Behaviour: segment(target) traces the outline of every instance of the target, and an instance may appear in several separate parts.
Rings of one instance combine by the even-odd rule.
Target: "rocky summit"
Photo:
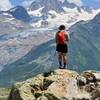
[[[74,71],[63,69],[56,69],[58,70],[51,71],[47,73],[37,75],[36,77],[32,78],[22,82],[17,83],[13,86],[12,87],[11,91],[9,95],[8,100],[100,100],[100,72],[98,71],[85,71],[80,74]]]

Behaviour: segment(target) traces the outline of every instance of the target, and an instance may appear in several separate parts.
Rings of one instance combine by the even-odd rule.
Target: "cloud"
[[[64,0],[63,0],[58,0],[61,1],[63,4]]]
[[[82,0],[68,0],[69,3],[74,3],[79,6],[82,6],[83,4]]]
[[[28,7],[29,6],[30,6],[33,1],[36,1],[34,0],[32,1],[24,1],[22,2],[22,6]]]
[[[9,0],[1,0],[0,3],[0,9],[3,10],[7,10],[11,8],[12,6]]]

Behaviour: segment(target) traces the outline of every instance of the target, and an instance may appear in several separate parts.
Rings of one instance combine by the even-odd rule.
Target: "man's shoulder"
[[[56,34],[59,34],[61,32],[65,33],[67,36],[69,34],[68,31],[62,30],[64,31],[57,31]]]
[[[62,31],[57,31],[57,33],[60,33]]]
[[[69,34],[68,31],[65,31],[65,34],[68,35]]]

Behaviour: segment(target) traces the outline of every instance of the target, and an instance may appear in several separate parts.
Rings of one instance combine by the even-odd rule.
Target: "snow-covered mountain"
[[[6,12],[10,14],[13,16],[13,17],[17,19],[25,22],[29,22],[31,19],[27,11],[24,7],[20,6],[15,6],[17,7],[12,8]]]
[[[34,0],[23,0],[23,2],[25,2],[30,5],[28,6],[23,6],[25,7],[19,6],[15,7],[7,11],[9,13],[15,18],[25,22],[30,22],[30,24],[34,27],[55,27],[61,25],[59,24],[64,24],[68,27],[69,27],[77,22],[81,20],[89,20],[93,18],[99,11],[100,13],[100,9],[95,10],[95,9],[85,6],[81,6],[81,7],[73,3],[68,2],[67,0],[63,0],[63,2],[60,0],[36,0],[38,1]]]
[[[47,27],[45,26],[52,27],[59,26],[60,24],[64,24],[69,27],[70,26],[74,24],[78,21],[83,20],[89,20],[93,18],[99,11],[100,13],[100,9],[96,10],[92,8],[86,6],[82,6],[80,7],[73,3],[70,3],[66,0],[63,1],[65,2],[61,2],[61,0],[40,0],[36,1],[33,1],[31,5],[30,5],[28,10],[30,15],[32,16],[34,15],[38,17],[38,18],[37,22],[33,24],[33,26],[37,26],[39,27],[43,26]]]
[[[92,13],[92,8],[90,8],[86,6],[82,6],[80,7],[73,3],[70,3],[66,0],[63,1],[63,2],[60,0],[37,0],[39,1],[34,1],[29,8],[29,9],[33,11],[34,10],[36,10],[43,7],[42,12],[43,13],[48,13],[48,11],[53,10],[59,13],[62,12],[64,12],[64,8],[62,7],[71,8],[77,8],[78,11],[81,12],[81,10],[88,11],[86,12]]]
[[[43,7],[42,12],[43,13],[48,13],[48,11],[53,10],[59,13],[64,11],[62,7],[62,2],[58,0],[41,0],[39,1],[40,0],[33,2],[30,7],[30,10],[36,10],[36,5],[38,10],[39,8]],[[35,4],[35,8],[34,6]]]
[[[0,72],[4,67],[4,65],[11,63],[19,59],[23,56],[27,54],[33,46],[35,46],[46,41],[49,37],[44,40],[39,38],[40,37],[39,35],[40,33],[44,33],[44,31],[48,30],[46,29],[39,29],[41,28],[36,29],[32,27],[29,23],[26,23],[16,19],[9,14],[5,13],[1,13],[0,18]],[[42,36],[45,37],[45,34]]]

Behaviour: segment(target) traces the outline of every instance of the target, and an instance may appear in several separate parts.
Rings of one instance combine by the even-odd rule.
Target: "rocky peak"
[[[66,0],[65,0],[62,2],[59,0],[39,0],[37,1],[33,1],[29,8],[31,10],[36,10],[43,7],[42,11],[43,15],[44,13],[48,13],[48,11],[53,10],[59,13],[61,12],[65,12],[64,11],[63,7],[72,8],[70,9],[74,8],[78,8],[77,9],[81,14],[81,10],[83,10],[89,13],[92,13],[92,9],[89,7],[84,6],[80,7],[73,3],[70,3]]]
[[[63,12],[65,10],[63,10],[61,1],[57,0],[39,0],[41,1],[36,1],[31,4],[30,9],[31,10],[35,10],[40,8],[43,7],[42,13],[46,13],[51,10],[54,10],[59,13],[59,12]]]
[[[31,19],[27,11],[24,7],[20,6],[16,6],[16,7],[9,9],[11,10],[6,11],[13,16],[15,18],[19,20],[21,20],[25,22],[29,22]]]
[[[100,72],[91,71],[87,71],[83,72],[80,76],[77,72],[68,70],[61,69],[57,69],[57,70],[42,74],[40,74],[33,78],[27,80],[23,82],[17,83],[13,86],[9,96],[8,100],[91,100],[100,99]]]
[[[29,9],[33,11],[33,10],[37,10],[37,9],[41,8],[41,6],[40,2],[35,1],[33,2],[32,3],[29,8]]]
[[[92,24],[95,23],[93,24],[98,23],[100,26],[100,11],[93,19],[92,21],[91,19]]]
[[[88,24],[87,22],[88,28],[89,29],[90,28],[91,29],[93,34],[96,36],[100,37],[100,33],[99,28],[100,30],[100,13],[98,13],[91,21],[90,20]]]
[[[74,3],[70,3],[66,0],[63,2],[63,6],[67,7],[68,8],[73,8],[77,7]]]

